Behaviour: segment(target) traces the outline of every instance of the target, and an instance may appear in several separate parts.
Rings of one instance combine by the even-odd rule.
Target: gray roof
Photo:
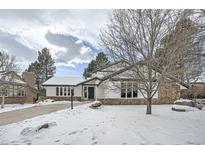
[[[76,85],[81,82],[85,81],[86,80],[82,77],[78,76],[65,76],[67,77],[63,76],[55,76],[51,78],[47,80],[47,81],[43,83],[43,86],[60,85]]]
[[[5,72],[1,71],[0,74],[0,82],[5,82],[5,83],[9,82],[15,84],[15,83],[18,84],[26,84],[26,82],[24,82],[20,76],[14,72],[13,71]],[[13,74],[15,76],[12,77],[9,75]]]

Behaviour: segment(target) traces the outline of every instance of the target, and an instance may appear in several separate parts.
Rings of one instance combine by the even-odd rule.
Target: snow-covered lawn
[[[205,144],[205,110],[197,110],[186,112],[176,112],[171,110],[172,105],[153,105],[153,115],[145,115],[146,106],[136,105],[123,105],[103,106],[99,109],[90,109],[87,104],[76,107],[72,110],[68,109],[37,117],[20,122],[0,127],[0,144]],[[35,129],[45,123],[50,123],[51,127],[46,129],[42,129],[36,133]]]
[[[23,104],[5,104],[3,110],[1,107],[0,109],[0,113],[12,111],[16,110],[23,109],[36,106],[48,105],[55,104],[66,104],[71,102],[69,101],[52,101],[51,99],[47,99],[47,100],[39,102],[40,103],[31,104],[27,103]],[[81,102],[75,101],[73,102],[75,103],[79,103]]]

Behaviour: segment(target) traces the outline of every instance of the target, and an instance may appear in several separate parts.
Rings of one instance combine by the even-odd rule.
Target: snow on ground
[[[173,105],[172,108],[180,110],[191,111],[198,111],[199,109],[195,107],[193,107],[182,105]]]
[[[51,99],[47,99],[47,100],[39,102],[40,103],[31,104],[27,103],[23,104],[5,104],[3,109],[0,108],[0,113],[12,111],[16,110],[23,109],[36,106],[48,105],[55,104],[66,104],[71,102],[69,101],[54,101]],[[80,103],[82,102],[76,101],[72,102],[75,103]]]
[[[72,110],[68,109],[37,117],[20,122],[0,127],[0,144],[205,144],[205,111],[201,110],[185,112],[176,112],[171,110],[172,105],[153,105],[153,115],[145,115],[146,106],[140,105],[123,105],[103,106],[99,109],[90,109],[87,104],[85,105],[77,106]],[[46,123],[52,124],[52,127],[45,129],[41,129],[39,132],[33,131],[40,126]],[[31,133],[29,133],[31,129]]]

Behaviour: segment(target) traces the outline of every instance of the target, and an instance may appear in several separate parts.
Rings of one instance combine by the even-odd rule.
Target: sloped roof
[[[26,84],[26,82],[24,82],[22,78],[16,73],[14,71],[4,72],[6,71],[1,71],[0,74],[0,81],[3,82],[10,82],[16,84],[14,83],[19,84]],[[10,79],[9,76],[10,75],[14,75],[14,77]]]
[[[81,82],[85,81],[86,80],[82,77],[78,76],[65,76],[67,77],[63,76],[55,76],[49,79],[45,82],[44,81],[43,86],[56,85],[76,85]]]

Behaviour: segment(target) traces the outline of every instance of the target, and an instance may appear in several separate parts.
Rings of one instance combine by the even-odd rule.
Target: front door
[[[88,87],[88,99],[94,99],[94,87]]]

